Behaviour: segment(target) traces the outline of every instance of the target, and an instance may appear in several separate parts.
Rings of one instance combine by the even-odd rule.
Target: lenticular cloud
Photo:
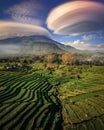
[[[89,1],[75,1],[73,2],[68,2],[57,7],[52,10],[48,16],[46,23],[47,23],[48,28],[49,28],[55,32],[53,33],[60,34],[67,34],[80,33],[94,31],[98,31],[104,29],[104,24],[103,26],[104,20],[104,5],[102,3]]]
[[[2,39],[14,37],[19,36],[19,37],[24,36],[38,35],[42,35],[50,38],[51,37],[49,33],[46,29],[43,28],[38,26],[27,24],[23,24],[14,22],[0,21],[0,39]]]

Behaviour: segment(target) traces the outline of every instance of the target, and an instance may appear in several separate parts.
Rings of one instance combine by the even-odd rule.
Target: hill
[[[55,41],[44,36],[23,36],[25,37],[20,37],[10,38],[2,40],[0,40],[0,55],[31,55],[33,54],[38,55],[42,55],[50,53],[56,53],[69,52],[76,51],[76,49],[70,46],[67,46]]]

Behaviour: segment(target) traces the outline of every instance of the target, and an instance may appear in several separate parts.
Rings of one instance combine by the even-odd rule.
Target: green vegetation
[[[103,130],[104,128],[104,82],[103,78],[104,72],[104,66],[97,66],[89,64],[83,64],[79,65],[73,64],[69,60],[68,63],[66,57],[63,64],[62,60],[60,55],[55,56],[54,55],[45,56],[45,60],[43,57],[36,58],[38,57],[32,58],[20,58],[10,60],[6,62],[6,61],[0,63],[0,130]],[[5,66],[9,67],[13,65],[11,69],[4,68]],[[61,59],[57,63],[57,57]],[[14,70],[13,66],[17,67]],[[55,60],[52,59],[55,57]],[[66,56],[65,54],[63,58]],[[17,66],[14,65],[17,64]]]
[[[58,111],[61,111],[61,105],[56,97],[50,93],[49,94],[49,90],[53,87],[52,86],[46,79],[46,77],[44,77],[39,74],[33,74],[35,73],[27,74],[14,73],[2,72],[1,70],[0,77],[0,88],[2,88],[0,92],[0,130],[14,129],[21,130],[27,129],[25,130],[34,129],[48,129],[57,130],[57,127],[61,129],[59,130],[63,129],[61,127],[62,117],[58,118],[57,115]]]
[[[104,122],[103,124],[104,118],[103,119],[104,111],[104,99],[103,101],[104,95],[104,82],[103,78],[104,72],[104,67],[102,66],[95,66],[91,67],[85,66],[77,66],[77,69],[76,68],[72,70],[73,72],[78,71],[78,69],[80,69],[82,70],[80,74],[80,79],[75,77],[73,78],[75,79],[70,79],[69,82],[68,82],[61,84],[59,88],[60,94],[59,98],[60,98],[63,107],[62,112],[63,112],[64,128],[66,129],[70,127],[74,127],[74,129],[81,129],[92,130],[97,129],[97,130],[101,129],[102,130],[104,129]],[[98,121],[99,119],[101,123],[96,122]],[[98,128],[97,124],[99,124],[99,129]],[[89,125],[87,124],[91,124],[91,126]],[[82,128],[85,127],[87,128]],[[92,127],[94,128],[91,128]]]

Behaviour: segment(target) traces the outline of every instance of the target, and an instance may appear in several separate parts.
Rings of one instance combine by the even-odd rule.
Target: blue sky
[[[55,40],[60,42],[64,44],[71,45],[79,49],[90,49],[88,48],[95,49],[99,48],[97,49],[102,49],[104,46],[104,27],[103,22],[104,24],[104,17],[103,19],[104,13],[104,0],[0,0],[0,26],[1,30],[0,35],[0,39],[4,39],[10,37],[26,35],[32,35],[32,34],[36,35],[37,33],[33,31],[38,27],[36,26],[40,27],[38,32],[39,35],[44,34],[49,36],[50,35]],[[28,27],[27,27],[25,28],[24,24],[28,25]],[[34,30],[30,30],[32,27],[35,29]],[[26,32],[22,32],[23,28]],[[69,9],[72,7],[73,10]],[[21,30],[21,25],[23,27]],[[32,26],[29,28],[29,26],[29,25]],[[20,26],[17,24],[21,24]],[[5,29],[7,26],[7,30]],[[28,30],[25,29],[30,28]],[[14,28],[15,25],[15,30]],[[14,30],[14,35],[13,33]]]

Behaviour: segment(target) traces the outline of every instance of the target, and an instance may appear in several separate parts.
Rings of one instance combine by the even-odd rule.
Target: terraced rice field
[[[52,86],[47,80],[45,77],[35,74],[26,74],[28,75],[20,74],[6,73],[2,72],[1,74],[0,72],[0,130],[41,130],[55,130],[62,129],[61,122],[62,122],[62,118],[60,115],[60,119],[57,115],[58,111],[61,110],[61,107],[59,102],[57,98],[56,98],[48,92],[52,87]]]
[[[103,96],[99,97],[99,100],[97,97],[89,99],[83,101],[79,101],[73,104],[71,103],[64,103],[63,106],[63,112],[64,128],[65,130],[69,130],[70,127],[71,130],[75,129],[73,130],[103,130],[104,128],[104,103],[101,98]],[[104,96],[103,97],[104,99]]]
[[[5,72],[1,71],[0,74],[0,130],[63,130],[104,130],[104,91],[99,89],[95,91],[92,89],[90,92],[84,93],[84,91],[76,91],[70,94],[66,99],[61,97],[60,94],[56,96],[50,91],[54,88],[50,81],[54,79],[48,79],[49,77],[34,73],[26,74],[10,72]]]

